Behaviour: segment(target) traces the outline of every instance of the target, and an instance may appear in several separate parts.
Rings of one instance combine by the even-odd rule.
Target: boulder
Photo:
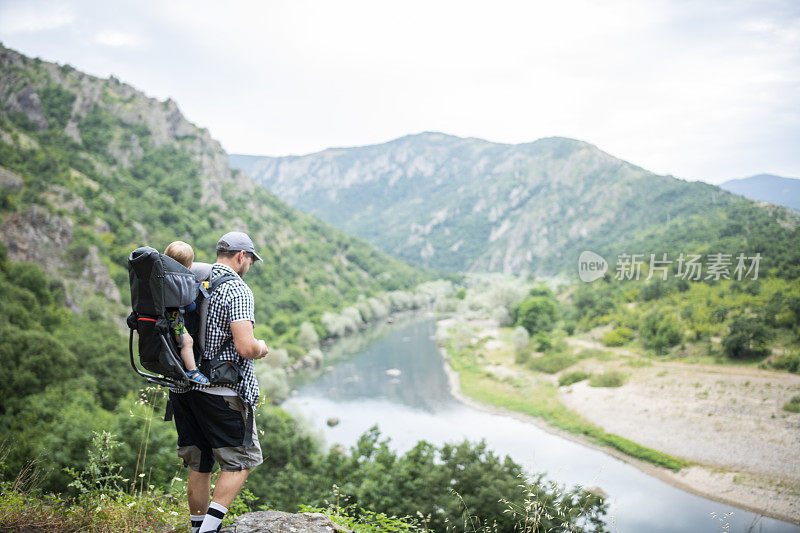
[[[334,523],[327,517],[321,513],[291,513],[271,510],[246,513],[237,518],[230,529],[238,533],[332,533],[336,531],[350,533],[351,530],[342,527]]]

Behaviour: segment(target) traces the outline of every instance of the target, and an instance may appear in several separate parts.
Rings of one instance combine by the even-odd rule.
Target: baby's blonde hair
[[[168,245],[164,253],[166,255],[174,259],[187,268],[190,268],[194,259],[194,253],[192,248],[188,243],[181,241],[174,241]]]

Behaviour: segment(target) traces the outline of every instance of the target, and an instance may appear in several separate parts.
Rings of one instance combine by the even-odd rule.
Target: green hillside
[[[151,390],[147,403],[137,403],[137,390],[145,384],[128,367],[123,321],[129,309],[127,255],[136,247],[146,244],[162,249],[176,238],[193,244],[198,260],[211,261],[217,238],[230,229],[249,231],[265,261],[251,269],[246,278],[256,297],[256,332],[272,346],[288,349],[283,364],[306,355],[309,345],[298,346],[301,329],[313,340],[333,334],[323,326],[323,314],[375,297],[390,311],[402,308],[401,299],[391,296],[414,287],[428,275],[376,250],[369,245],[291,208],[240,173],[229,171],[226,155],[209,134],[186,121],[173,101],[159,102],[118,81],[98,79],[70,68],[30,58],[0,47],[0,357],[4,371],[0,380],[0,431],[6,441],[0,450],[0,463],[11,476],[41,450],[49,488],[63,489],[69,479],[62,467],[83,464],[92,430],[112,429],[128,447],[119,460],[132,472],[142,428],[128,415],[158,403]],[[168,481],[175,468],[173,432],[165,426],[150,445],[157,484]],[[286,380],[284,370],[261,365],[266,400],[276,399],[268,385]],[[422,303],[409,297],[408,306]]]
[[[232,164],[251,173],[259,182],[290,204],[370,241],[383,250],[419,264],[456,271],[497,271],[509,274],[567,274],[574,278],[578,255],[585,249],[612,254],[628,252],[623,245],[646,242],[669,246],[672,253],[713,245],[720,233],[732,232],[724,243],[754,249],[740,218],[760,218],[764,208],[712,185],[657,175],[614,157],[585,142],[563,138],[544,138],[528,144],[508,145],[432,132],[398,138],[385,144],[350,148],[334,148],[306,156],[272,157],[232,156]],[[775,227],[795,224],[796,214],[775,208],[769,214]]]
[[[0,224],[10,260],[39,263],[48,275],[63,282],[67,307],[73,310],[101,309],[122,317],[128,304],[127,255],[133,248],[146,244],[162,250],[175,238],[194,245],[197,260],[210,262],[217,239],[228,230],[237,229],[249,232],[265,262],[250,271],[247,279],[255,294],[257,324],[272,343],[293,341],[302,322],[311,321],[323,337],[326,333],[320,321],[323,311],[339,309],[361,297],[414,287],[429,276],[308,215],[291,208],[238,171],[231,171],[223,148],[205,131],[187,121],[172,100],[158,101],[113,78],[100,80],[71,68],[28,58],[14,51],[0,47]]]

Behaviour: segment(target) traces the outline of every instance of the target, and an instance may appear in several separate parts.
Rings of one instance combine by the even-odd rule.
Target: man
[[[250,470],[263,461],[253,414],[259,395],[253,360],[265,357],[268,351],[265,341],[255,339],[253,331],[254,317],[254,300],[252,292],[241,278],[253,263],[261,259],[255,251],[252,240],[243,232],[228,232],[217,243],[217,260],[211,268],[211,279],[228,274],[234,277],[217,287],[210,297],[206,325],[204,360],[214,358],[235,363],[240,368],[242,379],[236,385],[220,386],[192,384],[185,388],[170,390],[178,438],[178,455],[190,469],[187,493],[193,533],[218,531],[224,515],[244,485]],[[220,463],[221,471],[210,502],[210,477],[215,460]]]

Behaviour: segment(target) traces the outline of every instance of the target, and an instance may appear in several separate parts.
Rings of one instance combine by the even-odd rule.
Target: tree
[[[513,315],[516,319],[516,324],[522,326],[532,335],[544,331],[551,331],[557,319],[558,309],[555,301],[549,297],[543,296],[532,296],[527,298],[515,307]]]
[[[682,338],[680,326],[675,317],[670,314],[665,314],[657,310],[653,310],[645,316],[640,327],[640,331],[645,347],[652,349],[659,354],[664,354],[667,349],[680,343]]]
[[[763,323],[755,318],[749,317],[739,314],[732,319],[728,335],[723,338],[722,343],[725,354],[729,357],[739,359],[753,357],[759,357],[767,354],[769,350],[767,344],[769,337],[767,329]]]

